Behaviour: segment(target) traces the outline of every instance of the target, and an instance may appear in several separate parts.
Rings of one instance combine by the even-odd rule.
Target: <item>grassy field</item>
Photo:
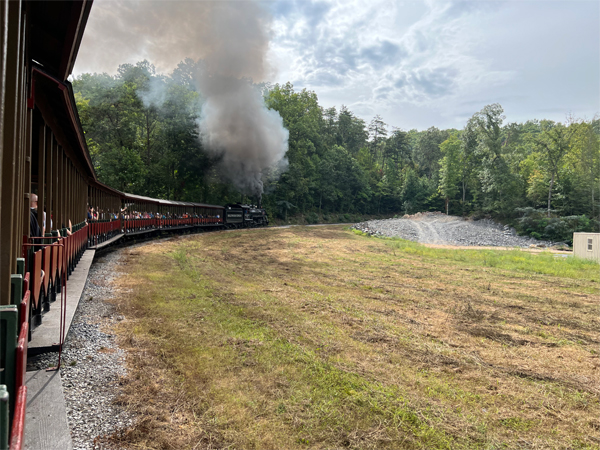
[[[125,319],[116,331],[122,347],[127,348],[129,371],[119,402],[140,416],[136,426],[110,438],[131,448],[166,449],[337,449],[404,448],[408,449],[597,448],[600,444],[600,330],[599,307],[600,267],[594,263],[518,251],[432,249],[406,241],[369,238],[338,226],[293,228],[205,234],[158,242],[126,250],[125,274],[116,281],[122,293],[117,305]]]

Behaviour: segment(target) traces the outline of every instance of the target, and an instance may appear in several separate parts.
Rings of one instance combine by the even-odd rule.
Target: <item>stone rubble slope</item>
[[[552,242],[537,240],[533,238],[517,235],[514,229],[487,219],[476,221],[467,220],[456,216],[447,216],[443,213],[425,212],[410,216],[406,215],[402,218],[395,218],[380,220],[373,220],[355,224],[353,228],[374,236],[396,237],[421,243],[429,244],[465,246],[537,247],[546,247],[553,246]]]

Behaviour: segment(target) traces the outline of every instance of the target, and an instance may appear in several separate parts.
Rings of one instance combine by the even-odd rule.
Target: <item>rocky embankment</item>
[[[527,237],[517,235],[514,229],[494,222],[490,220],[471,221],[455,216],[447,216],[441,213],[433,213],[427,212],[399,218],[376,220],[355,224],[353,228],[375,236],[398,237],[404,239],[426,244],[431,244],[465,246],[531,247],[547,247],[552,246],[553,242],[541,241]]]

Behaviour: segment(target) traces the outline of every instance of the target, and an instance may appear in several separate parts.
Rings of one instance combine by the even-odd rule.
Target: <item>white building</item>
[[[576,257],[591,259],[600,262],[600,233],[585,233],[581,232],[579,233],[574,233],[573,238],[573,250]]]

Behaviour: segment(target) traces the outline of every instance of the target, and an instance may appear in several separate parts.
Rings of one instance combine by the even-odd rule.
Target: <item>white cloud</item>
[[[345,105],[367,120],[380,113],[389,124],[405,128],[462,127],[468,117],[489,103],[501,102],[509,120],[526,120],[532,118],[563,119],[566,113],[590,117],[600,110],[600,3],[594,0],[518,1],[455,1],[445,0],[403,1],[381,0],[276,0],[262,3],[272,14],[268,60],[273,69],[273,81],[294,83],[295,87],[315,90],[324,107]],[[77,62],[76,73],[93,70],[114,73],[118,64],[148,57],[163,72],[169,72],[184,57],[203,58],[209,40],[205,10],[212,2],[121,0],[98,0],[93,7]],[[164,20],[168,16],[178,20]]]
[[[589,2],[556,2],[552,5],[542,2],[464,2],[434,1],[418,2],[368,1],[356,0],[352,2],[287,2],[285,11],[275,15],[274,37],[271,45],[272,59],[283,62],[278,81],[292,81],[299,88],[304,87],[316,91],[325,106],[345,104],[368,119],[379,112],[396,126],[425,128],[430,125],[462,127],[466,118],[486,104],[481,98],[491,103],[503,98],[518,104],[529,119],[533,118],[535,109],[528,111],[523,92],[517,92],[520,81],[550,62],[550,55],[535,63],[527,64],[528,53],[552,53],[552,49],[537,41],[535,49],[527,50],[527,40],[532,38],[531,33],[548,34],[548,27],[553,26],[552,33],[568,42],[568,31],[578,27],[585,13],[573,13],[574,6],[595,10]],[[584,45],[586,55],[593,57],[592,72],[598,77],[597,39]],[[597,85],[587,83],[588,89],[598,96]],[[597,10],[595,21],[586,23],[598,30]],[[429,123],[415,117],[427,116],[429,112]],[[539,17],[550,23],[535,22]],[[598,101],[590,107],[598,109]],[[525,41],[518,42],[521,34]]]

